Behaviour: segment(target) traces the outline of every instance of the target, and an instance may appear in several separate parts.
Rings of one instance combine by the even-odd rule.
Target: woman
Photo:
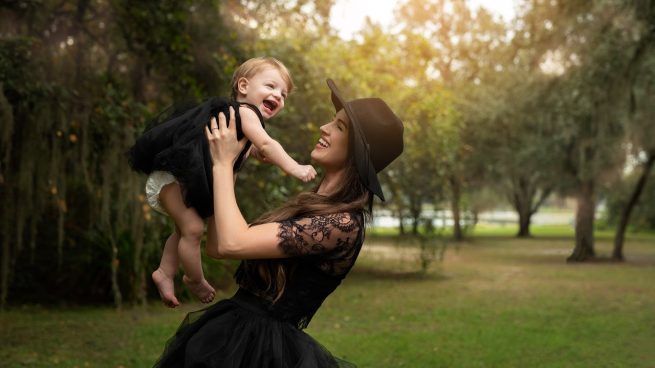
[[[337,367],[351,365],[333,357],[325,348],[302,331],[328,295],[335,290],[354,264],[364,239],[364,214],[369,214],[374,194],[385,200],[376,174],[402,153],[403,124],[384,102],[377,98],[358,99],[346,102],[341,96],[333,81],[327,80],[336,113],[335,118],[320,128],[321,137],[311,154],[312,159],[323,167],[325,175],[315,191],[301,194],[280,208],[265,214],[249,226],[242,216],[235,198],[232,168],[241,146],[236,140],[235,125],[231,118],[229,129],[221,113],[217,122],[213,118],[207,133],[213,164],[214,216],[208,229],[207,254],[217,258],[244,259],[235,276],[240,288],[234,296],[187,317],[168,345],[156,367]]]

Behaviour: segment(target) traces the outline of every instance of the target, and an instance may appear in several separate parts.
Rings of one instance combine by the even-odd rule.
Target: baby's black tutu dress
[[[154,367],[217,368],[298,368],[355,367],[352,363],[336,358],[323,346],[303,331],[328,295],[334,291],[352,267],[361,248],[364,232],[362,213],[334,214],[300,218],[280,222],[279,245],[290,258],[279,260],[243,261],[236,272],[235,277],[240,287],[232,298],[223,300],[203,310],[188,314],[176,333],[168,342],[164,352]],[[283,262],[288,272],[286,285],[282,296],[274,303],[259,275],[257,267],[262,261],[267,266],[275,266],[275,262]]]
[[[247,106],[256,112],[262,126],[264,126],[263,118],[260,111],[254,105],[212,97],[199,104],[191,105],[180,105],[170,109],[159,118],[150,123],[144,132],[130,149],[128,153],[128,160],[131,167],[136,171],[148,174],[158,171],[170,172],[180,184],[183,191],[184,202],[189,207],[194,207],[201,217],[206,218],[213,214],[212,171],[212,163],[204,128],[209,126],[211,117],[217,117],[219,112],[224,112],[229,122],[229,106],[234,108],[238,140],[244,137],[241,127],[241,119],[239,113],[239,106]],[[246,145],[240,153],[235,164],[235,172],[239,170],[244,162],[246,154],[252,143],[248,140]]]

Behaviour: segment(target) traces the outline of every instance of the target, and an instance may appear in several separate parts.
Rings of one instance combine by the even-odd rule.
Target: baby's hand
[[[296,169],[294,170],[293,175],[295,177],[301,180],[306,183],[312,180],[316,177],[317,174],[315,169],[310,165],[298,165]]]

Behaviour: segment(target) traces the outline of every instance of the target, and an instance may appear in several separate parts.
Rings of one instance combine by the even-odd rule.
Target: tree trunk
[[[583,262],[595,257],[593,232],[595,211],[595,183],[592,181],[584,181],[580,187],[577,200],[576,220],[575,229],[575,247],[572,254],[567,258],[567,262]]]
[[[614,247],[612,257],[613,260],[621,261],[624,259],[623,254],[623,247],[625,234],[632,211],[636,205],[646,184],[655,160],[655,152],[651,152],[646,163],[644,163],[643,171],[626,206],[623,209],[619,224],[617,228],[614,240]]]
[[[518,216],[518,220],[519,230],[516,236],[520,238],[526,238],[531,236],[529,227],[531,219],[531,206],[532,198],[534,193],[528,181],[525,177],[520,177],[512,180],[511,191],[508,196]]]
[[[527,238],[531,237],[530,227],[532,214],[530,210],[523,209],[518,212],[519,216],[519,230],[516,237],[523,238]]]
[[[418,235],[418,230],[419,220],[418,218],[413,216],[412,219],[412,234],[414,235]]]
[[[453,238],[455,241],[459,241],[463,240],[463,233],[461,228],[460,219],[460,208],[461,190],[459,181],[455,178],[451,177],[450,181],[452,193],[451,206],[451,210],[453,218]]]
[[[17,186],[10,184],[10,177],[14,173],[7,168],[10,167],[12,149],[13,131],[15,122],[13,110],[11,105],[4,94],[3,83],[0,81],[0,118],[3,122],[3,128],[0,132],[0,143],[5,147],[0,154],[0,189],[0,208],[2,208],[2,212],[0,212],[0,240],[2,243],[2,257],[0,260],[0,310],[4,309],[8,296],[8,289],[11,283],[10,279],[12,271],[12,266],[15,262],[10,258],[15,257],[15,253],[11,251],[11,214],[15,214],[14,199],[16,194],[14,188]]]
[[[418,227],[420,218],[422,210],[421,198],[415,195],[411,195],[410,198],[409,209],[410,215],[412,219],[412,235],[418,235]]]
[[[1,223],[0,226],[0,240],[2,243],[2,257],[0,260],[0,310],[4,310],[8,297],[8,290],[11,284],[11,278],[15,263],[16,251],[12,252],[12,234],[11,230],[12,226],[12,216],[9,214],[15,214],[15,209],[14,194],[15,192],[10,185],[5,185],[0,192],[0,202],[4,211],[0,216]]]
[[[134,247],[134,258],[133,269],[134,277],[132,287],[132,297],[135,299],[131,301],[144,306],[147,302],[146,287],[146,282],[145,280],[146,276],[144,268],[145,264],[143,254],[143,220],[136,220],[133,222],[138,222],[138,226],[136,226],[136,231],[133,231]]]
[[[2,256],[0,268],[0,310],[4,310],[5,305],[7,300],[9,284],[10,270],[10,259],[11,255],[9,230],[8,226],[3,226],[2,252]],[[6,224],[6,219],[2,222]]]
[[[418,235],[418,228],[420,216],[421,212],[420,205],[413,203],[410,209],[411,216],[412,220],[412,234],[414,235]]]
[[[535,181],[525,177],[522,177],[512,183],[512,190],[509,194],[509,199],[518,215],[519,219],[518,224],[520,227],[516,237],[523,238],[531,237],[530,227],[531,223],[531,218],[538,210],[550,194],[552,189],[547,187],[540,191]]]
[[[118,282],[119,266],[118,249],[112,235],[111,244],[112,248],[111,271],[111,281],[114,304],[117,310],[121,310],[122,306],[122,296]]]

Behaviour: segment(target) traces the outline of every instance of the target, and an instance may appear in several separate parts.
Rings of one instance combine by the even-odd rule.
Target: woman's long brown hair
[[[254,225],[280,221],[298,217],[305,217],[347,212],[360,212],[369,218],[372,199],[372,194],[362,183],[357,172],[353,155],[349,155],[343,180],[338,190],[329,196],[324,196],[317,193],[318,186],[309,192],[302,192],[278,208],[263,214],[251,224]],[[266,288],[261,296],[269,298],[274,303],[282,296],[290,270],[287,262],[283,260],[248,260],[243,262],[244,271],[249,275],[257,274]],[[364,222],[361,226],[365,226]]]

